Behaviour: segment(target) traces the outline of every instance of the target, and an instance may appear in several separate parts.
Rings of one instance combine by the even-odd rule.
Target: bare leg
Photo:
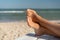
[[[47,33],[47,34],[54,35],[54,36],[57,36],[60,37],[60,24],[55,24],[55,23],[52,23],[41,17],[41,16],[37,15],[37,13],[34,10],[30,10],[31,9],[27,10],[27,16],[30,16],[27,18],[28,20],[27,21],[28,21],[28,24],[34,28],[40,29],[40,26],[35,24],[34,22],[38,23],[38,24],[40,24],[43,29],[46,29],[47,32],[44,33]],[[30,19],[29,18],[30,17]],[[30,20],[30,19],[32,19]],[[47,31],[48,30],[48,31]],[[39,34],[39,33],[38,34]]]

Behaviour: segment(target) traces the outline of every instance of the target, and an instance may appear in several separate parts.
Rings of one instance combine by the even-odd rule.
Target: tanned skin
[[[27,9],[27,23],[30,27],[34,28],[36,35],[37,36],[39,36],[45,34],[52,35],[58,37],[60,37],[60,24],[56,23],[50,22],[47,20],[43,18],[36,13],[36,11],[29,9]]]

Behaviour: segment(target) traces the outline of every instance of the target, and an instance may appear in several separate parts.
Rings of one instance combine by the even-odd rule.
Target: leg
[[[52,23],[46,20],[47,20],[36,14],[36,12],[34,10],[27,10],[27,15],[30,16],[33,22],[36,22],[43,26],[41,26],[50,31],[49,34],[54,35],[54,36],[59,36],[60,37],[60,31],[59,30],[60,30],[60,25],[59,24]],[[31,26],[32,24],[30,23],[29,25]],[[29,22],[28,23],[29,23]],[[30,24],[31,24],[31,25]],[[34,26],[33,26],[34,27]],[[39,28],[39,27],[38,27]]]

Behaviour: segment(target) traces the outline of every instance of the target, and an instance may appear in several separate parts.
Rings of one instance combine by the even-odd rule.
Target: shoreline
[[[26,20],[0,20],[0,23],[12,22],[26,22]],[[60,23],[60,20],[48,20],[49,22],[53,22]]]

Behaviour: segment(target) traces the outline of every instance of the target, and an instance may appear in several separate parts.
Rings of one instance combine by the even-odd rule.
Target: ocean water
[[[24,10],[20,9],[1,9],[0,12],[0,21],[16,21],[25,20],[26,18],[26,12],[25,11],[27,10],[22,9]]]
[[[26,9],[0,9],[0,21],[17,21],[26,20]],[[49,20],[60,20],[60,9],[34,9],[38,14],[44,18],[48,19]]]

